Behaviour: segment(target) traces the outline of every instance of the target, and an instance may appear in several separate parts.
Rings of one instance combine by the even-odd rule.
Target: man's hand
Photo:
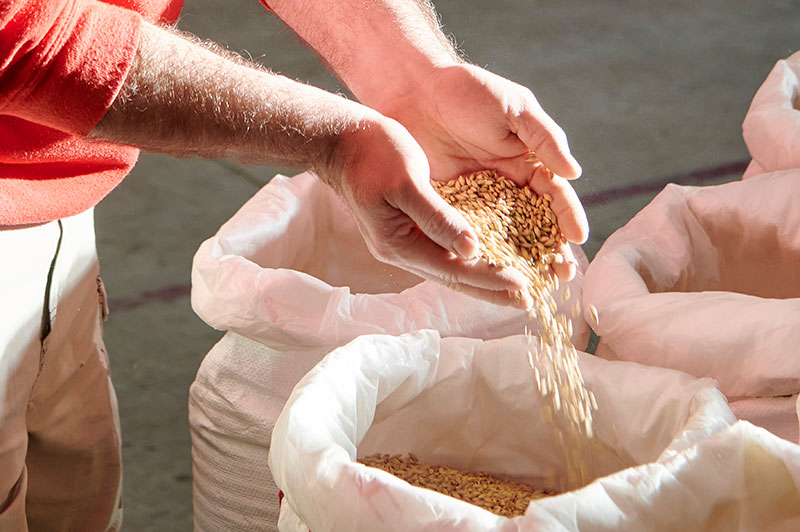
[[[579,199],[566,179],[578,178],[582,170],[570,153],[564,132],[543,110],[529,89],[468,63],[436,68],[412,91],[376,102],[376,108],[401,122],[418,141],[428,158],[433,179],[446,180],[458,175],[488,168],[495,169],[521,185],[527,184],[539,194],[549,193],[553,199],[552,206],[564,236],[572,242],[583,243],[588,236],[588,223]],[[554,265],[555,272],[566,281],[575,275],[576,261],[568,246],[564,245],[558,250],[564,257],[564,263]],[[543,164],[533,164],[527,160],[532,150]],[[557,174],[552,178],[544,167]]]
[[[438,195],[429,183],[430,171],[424,152],[406,129],[394,121],[375,113],[358,128],[342,134],[327,170],[318,171],[321,178],[331,185],[344,200],[355,218],[372,254],[380,260],[406,269],[422,277],[435,280],[455,289],[497,304],[517,304],[509,293],[518,291],[526,285],[525,277],[515,269],[491,267],[484,261],[475,259],[478,249],[477,236],[461,215]],[[526,307],[531,303],[526,295],[521,304]]]
[[[560,227],[569,240],[580,243],[588,236],[588,223],[576,195],[565,179],[577,178],[581,170],[569,153],[564,133],[544,112],[528,89],[474,66],[464,64],[439,27],[437,16],[429,0],[270,0],[270,6],[298,35],[316,51],[362,103],[397,120],[407,128],[417,140],[430,160],[431,171],[434,179],[449,179],[462,173],[494,168],[520,184],[528,183],[538,193],[550,193]],[[567,246],[560,250],[568,262],[555,268],[563,279],[572,278],[576,269],[574,259]],[[543,163],[559,176],[551,179],[544,170],[525,162],[531,149]]]
[[[428,163],[423,150],[403,126],[365,106],[248,65],[240,59],[229,58],[167,30],[144,23],[136,58],[120,95],[91,135],[178,156],[228,157],[257,164],[273,163],[313,170],[339,193],[351,210],[372,253],[379,259],[484,299],[501,304],[514,304],[507,291],[522,289],[525,278],[516,270],[491,268],[485,262],[472,258],[478,251],[477,237],[463,218],[432,190]]]

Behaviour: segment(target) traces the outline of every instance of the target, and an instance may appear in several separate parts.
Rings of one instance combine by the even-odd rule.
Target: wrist
[[[353,106],[349,111],[347,120],[342,120],[340,125],[329,138],[325,146],[312,165],[312,171],[324,182],[338,192],[342,191],[343,177],[364,153],[365,148],[369,143],[368,138],[386,127],[384,123],[387,119],[370,108],[354,102],[349,102]]]
[[[439,57],[420,57],[415,60],[405,61],[400,67],[373,77],[370,82],[365,84],[357,96],[360,101],[381,113],[392,118],[396,118],[393,109],[400,105],[412,105],[416,106],[424,102],[420,98],[429,98],[428,94],[429,80],[436,77],[444,71],[465,64],[460,59],[441,56]],[[387,84],[386,79],[392,80]]]
[[[452,83],[444,83],[443,80],[454,79],[463,80],[471,75],[469,70],[475,66],[465,62],[455,62],[433,66],[423,75],[416,79],[414,84],[404,85],[397,90],[387,94],[373,106],[380,113],[397,121],[413,132],[418,127],[424,127],[426,123],[438,114],[437,105],[444,98],[452,98],[451,89]]]

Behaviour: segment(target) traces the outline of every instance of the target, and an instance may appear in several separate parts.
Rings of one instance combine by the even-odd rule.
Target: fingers
[[[551,117],[547,115],[530,91],[526,91],[526,95],[517,113],[512,115],[511,119],[513,129],[517,136],[530,150],[534,152],[544,165],[556,174],[567,179],[575,179],[581,176],[582,170],[579,164],[570,151],[566,135]]]
[[[423,150],[408,132],[398,123],[391,121],[387,127],[391,128],[394,135],[393,142],[403,156],[400,165],[396,167],[395,182],[399,184],[395,187],[389,187],[384,191],[386,201],[393,207],[408,216],[428,238],[442,248],[464,259],[472,259],[478,254],[479,246],[477,235],[461,214],[444,200],[434,189],[430,182],[430,167]]]
[[[478,238],[474,231],[462,215],[439,195],[428,182],[422,182],[414,189],[397,197],[397,207],[409,217],[432,242],[463,259],[472,259],[477,256],[479,249]]]
[[[556,256],[561,258],[552,264],[551,268],[558,278],[562,281],[567,282],[573,279],[577,272],[578,266],[577,261],[569,245],[565,243],[559,243],[556,247]]]
[[[439,283],[451,289],[468,295],[497,305],[510,306],[524,310],[531,308],[533,304],[531,297],[525,290],[494,290],[475,286],[468,284],[457,282],[444,280],[437,276],[432,276],[427,272],[409,266],[407,269],[419,276]]]
[[[415,234],[402,241],[395,241],[402,249],[386,249],[382,252],[372,252],[379,257],[395,257],[387,261],[423,278],[435,281],[452,289],[494,304],[517,307],[523,310],[530,308],[533,303],[530,296],[524,289],[528,282],[523,274],[515,269],[491,266],[483,259],[464,260],[443,248],[418,230]],[[387,243],[383,242],[379,247],[387,248]]]
[[[477,289],[496,291],[520,290],[526,286],[527,281],[524,275],[515,269],[491,266],[484,260],[475,259],[465,260],[444,249],[421,232],[417,231],[402,240],[395,240],[394,250],[388,249],[384,256],[390,257],[390,261],[421,276],[441,282],[449,286],[460,285],[467,285]]]
[[[542,167],[537,167],[529,180],[529,186],[540,195],[547,193],[553,198],[550,205],[557,218],[558,224],[563,235],[570,241],[581,244],[587,240],[589,233],[588,219],[577,195],[566,179],[558,176],[550,177]]]

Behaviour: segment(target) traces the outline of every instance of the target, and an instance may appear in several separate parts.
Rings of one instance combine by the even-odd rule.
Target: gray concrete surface
[[[584,168],[584,177],[574,185],[586,203],[592,231],[585,250],[591,258],[606,238],[643,207],[667,181],[705,185],[738,179],[748,155],[741,138],[741,122],[753,94],[775,62],[800,48],[797,1],[750,2],[743,0],[632,2],[618,0],[539,2],[520,0],[437,0],[445,30],[454,35],[468,59],[531,88],[543,105],[568,133],[572,150]],[[248,168],[225,161],[181,160],[144,154],[132,175],[97,208],[98,247],[112,307],[105,335],[119,398],[124,436],[126,531],[191,531],[191,465],[187,410],[188,388],[203,356],[222,334],[209,328],[191,312],[188,295],[192,254],[246,200],[281,168]],[[340,89],[338,83],[280,22],[253,0],[188,0],[178,27],[248,55],[281,73],[332,90]]]

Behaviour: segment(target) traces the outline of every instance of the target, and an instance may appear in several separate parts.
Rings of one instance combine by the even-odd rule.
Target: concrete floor
[[[520,0],[437,0],[436,4],[447,32],[453,34],[470,60],[531,88],[545,108],[567,132],[572,150],[584,168],[584,177],[574,184],[587,209],[593,234],[584,249],[591,258],[605,239],[640,209],[668,182],[707,184],[736,180],[749,157],[741,137],[741,122],[754,93],[776,61],[799,48],[797,0],[754,2],[740,0],[633,2],[618,0],[539,2]],[[203,357],[221,335],[193,315],[188,299],[191,261],[195,249],[276,173],[289,171],[269,167],[247,168],[225,161],[179,160],[144,154],[133,174],[97,208],[98,245],[112,313],[105,332],[121,409],[125,467],[125,527],[129,531],[187,531],[192,529],[190,440],[187,419],[188,388]],[[188,0],[179,27],[251,56],[279,72],[333,91],[340,88],[336,79],[256,0]]]

